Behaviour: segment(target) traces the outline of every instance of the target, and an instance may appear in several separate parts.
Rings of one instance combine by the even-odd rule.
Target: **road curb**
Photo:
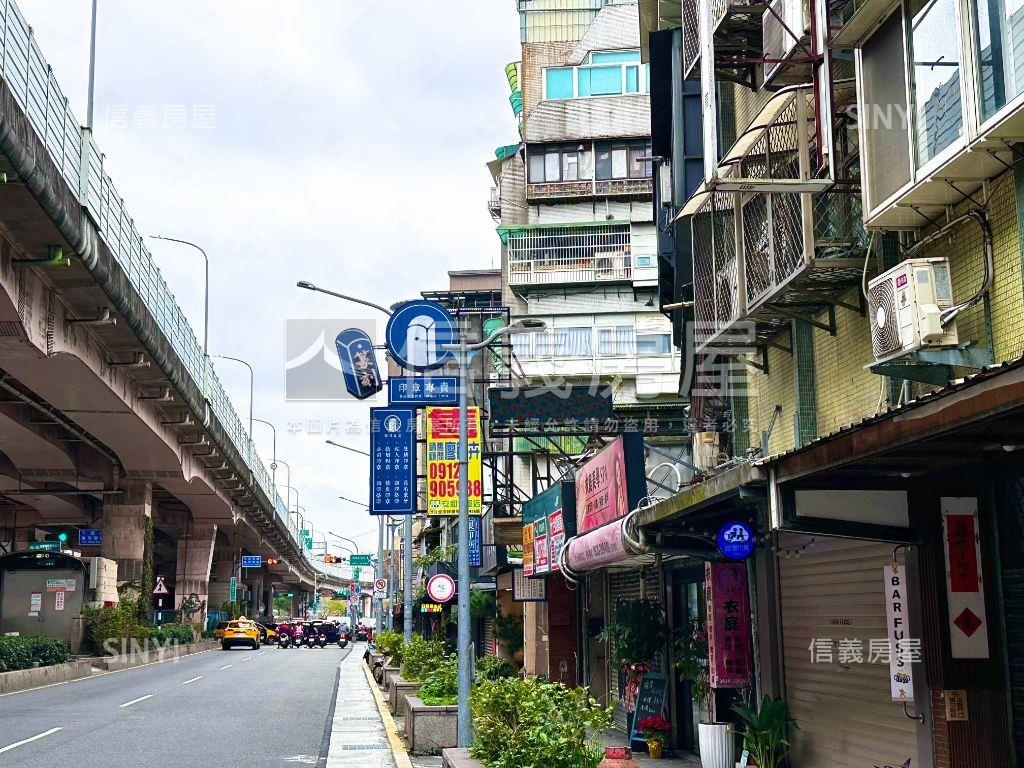
[[[369,668],[365,664],[361,664],[369,686],[372,692],[387,735],[395,763],[398,768],[413,768],[406,746],[398,731],[396,724],[384,700],[379,688]]]

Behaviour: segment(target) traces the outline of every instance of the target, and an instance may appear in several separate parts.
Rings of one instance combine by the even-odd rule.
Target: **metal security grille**
[[[689,76],[700,55],[699,23],[698,10],[698,0],[682,0],[682,22],[683,68],[684,76]]]
[[[734,195],[727,193],[714,193],[694,218],[693,230],[694,248],[694,281],[696,326],[695,335],[698,344],[705,343],[738,318],[740,304],[736,244]]]
[[[632,261],[629,223],[584,227],[561,226],[519,230],[510,233],[508,238],[509,285],[527,285],[581,283],[604,281],[629,281],[632,277]]]

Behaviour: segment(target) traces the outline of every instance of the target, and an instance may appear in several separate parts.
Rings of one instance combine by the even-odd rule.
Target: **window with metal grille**
[[[605,280],[630,280],[632,275],[630,224],[609,224],[594,226],[564,226],[519,230],[508,233],[509,284],[573,282],[591,282]]]

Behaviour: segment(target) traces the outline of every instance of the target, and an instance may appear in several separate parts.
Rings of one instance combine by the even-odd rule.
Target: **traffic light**
[[[268,558],[264,561],[266,565],[275,565],[280,563],[280,560],[275,558]]]
[[[286,595],[286,597],[291,598],[295,595],[294,594],[293,592],[288,592]]]
[[[62,547],[70,541],[72,536],[75,532],[75,528],[59,528],[52,532],[45,535],[43,540],[53,542],[59,542]]]

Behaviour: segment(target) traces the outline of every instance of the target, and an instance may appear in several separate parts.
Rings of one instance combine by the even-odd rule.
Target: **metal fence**
[[[297,529],[271,482],[271,475],[258,456],[242,422],[203,351],[194,332],[165,282],[112,181],[103,168],[103,157],[88,131],[83,130],[37,44],[31,28],[13,0],[0,0],[0,34],[0,74],[64,178],[95,224],[104,242],[127,275],[195,384],[203,393],[233,445],[252,473],[253,479],[271,501],[276,512],[303,552]],[[320,572],[336,574],[307,558]]]
[[[630,280],[632,275],[631,237],[629,224],[609,224],[596,226],[560,226],[525,229],[511,232],[508,239],[510,285],[585,283],[610,280]]]

